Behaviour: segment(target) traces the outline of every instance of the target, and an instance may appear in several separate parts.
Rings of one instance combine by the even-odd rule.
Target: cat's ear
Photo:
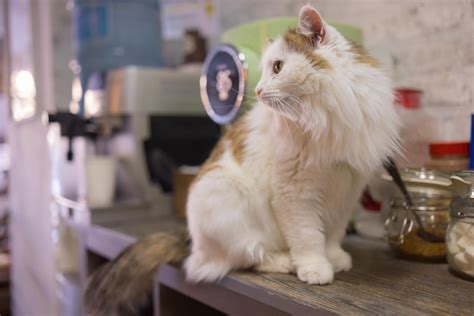
[[[267,37],[264,43],[262,43],[262,51],[266,50],[273,42],[274,40],[271,38]]]
[[[326,35],[325,24],[321,16],[318,11],[308,4],[303,7],[300,11],[299,18],[299,30],[304,34],[310,35],[315,37],[316,41],[320,43],[324,41]]]

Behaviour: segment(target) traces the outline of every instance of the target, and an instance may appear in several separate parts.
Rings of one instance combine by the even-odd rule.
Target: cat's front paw
[[[327,259],[319,259],[311,263],[306,263],[303,265],[297,267],[297,275],[300,280],[305,282],[309,284],[316,284],[321,285],[328,284],[332,282],[334,277],[334,272],[332,267],[330,263]]]
[[[348,271],[352,268],[352,259],[350,255],[345,251],[340,248],[334,248],[328,250],[328,258],[332,265],[335,272]]]

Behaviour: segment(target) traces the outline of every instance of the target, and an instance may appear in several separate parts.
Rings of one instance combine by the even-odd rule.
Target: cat
[[[398,120],[393,107],[392,87],[388,78],[380,69],[376,60],[368,56],[362,48],[343,37],[337,30],[326,23],[314,8],[306,6],[301,9],[298,29],[293,29],[271,43],[264,52],[261,64],[262,76],[256,88],[258,103],[250,112],[238,121],[221,141],[199,175],[190,192],[187,210],[188,226],[192,242],[191,254],[185,261],[186,276],[193,281],[214,281],[234,269],[253,267],[262,272],[296,272],[299,279],[310,284],[326,284],[332,282],[335,272],[350,270],[352,257],[339,246],[349,219],[359,197],[369,178],[381,165],[385,157],[394,153],[398,146]]]
[[[333,281],[335,272],[348,271],[352,266],[351,256],[341,248],[341,241],[352,212],[363,189],[372,175],[381,167],[386,157],[399,152],[399,120],[393,106],[393,92],[391,81],[374,58],[370,57],[363,48],[342,36],[335,28],[326,23],[316,9],[307,4],[300,11],[298,27],[273,40],[265,49],[261,61],[262,75],[255,92],[257,99],[256,105],[236,122],[219,142],[197,176],[190,189],[187,206],[188,231],[191,239],[190,255],[185,259],[184,266],[188,280],[194,282],[213,282],[233,270],[251,268],[263,272],[295,273],[300,280],[309,284],[327,284]],[[141,259],[152,261],[155,267],[174,258],[158,255]],[[96,276],[93,288],[100,288],[98,279],[105,276],[103,271]],[[175,260],[182,260],[185,256],[181,253]]]

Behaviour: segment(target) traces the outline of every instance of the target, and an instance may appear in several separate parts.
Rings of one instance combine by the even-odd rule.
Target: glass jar
[[[429,168],[452,174],[453,173],[468,168],[469,164],[469,142],[462,142],[456,143],[434,143],[429,145],[430,155],[431,159],[425,165]]]
[[[423,91],[410,88],[397,88],[395,91],[395,108],[399,116],[402,123],[402,126],[400,130],[400,137],[403,148],[405,149],[403,157],[399,157],[397,160],[397,165],[405,167],[410,167],[423,166],[429,159],[428,142],[425,135],[427,134],[426,129],[427,116],[426,115],[422,99]]]
[[[416,212],[421,222],[423,230],[436,240],[432,240],[425,237],[420,233],[420,228],[413,214],[406,204],[404,199],[400,198],[396,198],[392,201],[391,208],[391,212],[385,223],[389,244],[392,249],[399,255],[406,258],[424,261],[445,261],[446,257],[446,244],[444,240],[449,221],[449,206],[451,199],[448,197],[436,196],[430,197],[418,197],[413,200],[413,206],[411,209]]]
[[[448,252],[448,262],[452,270],[457,274],[473,281],[474,281],[474,171],[465,171],[457,173],[452,177],[453,181],[457,181],[455,177],[465,180],[471,184],[471,191],[455,197],[451,204],[451,220],[447,234],[446,241]]]

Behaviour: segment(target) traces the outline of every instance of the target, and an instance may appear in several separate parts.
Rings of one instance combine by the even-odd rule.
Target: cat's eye
[[[277,74],[282,70],[283,66],[283,61],[278,60],[274,62],[273,67],[273,73],[276,74]]]

